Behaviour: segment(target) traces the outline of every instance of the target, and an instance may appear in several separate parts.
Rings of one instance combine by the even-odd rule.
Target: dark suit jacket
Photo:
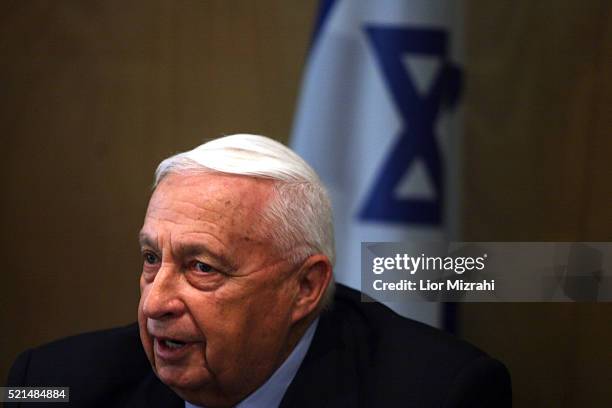
[[[510,378],[504,366],[472,346],[425,325],[402,318],[380,304],[360,302],[360,293],[338,284],[333,307],[322,314],[311,346],[296,376],[287,391],[281,404],[281,408],[300,407],[511,407]],[[154,376],[140,342],[137,324],[125,327],[71,337],[25,352],[18,357],[9,374],[8,386],[70,386],[70,406],[89,407],[184,407],[184,402]]]

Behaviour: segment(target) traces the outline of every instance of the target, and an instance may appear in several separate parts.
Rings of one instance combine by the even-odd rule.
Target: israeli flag
[[[457,239],[458,231],[458,148],[460,144],[458,105],[461,87],[461,60],[462,50],[460,0],[334,0],[322,2],[306,68],[292,136],[292,147],[313,166],[329,189],[334,207],[337,259],[335,274],[337,281],[360,290],[360,243],[368,241],[386,241]],[[420,302],[409,304],[388,304],[400,313],[436,326],[441,326],[440,304]]]

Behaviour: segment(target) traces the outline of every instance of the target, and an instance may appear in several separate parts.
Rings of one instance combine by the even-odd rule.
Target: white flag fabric
[[[378,242],[445,239],[457,234],[458,178],[458,147],[460,142],[458,104],[461,85],[460,63],[462,52],[460,0],[336,0],[322,2],[305,71],[292,137],[292,147],[313,166],[329,189],[334,209],[337,256],[335,275],[338,282],[360,289],[361,281],[360,242]],[[440,304],[424,303],[388,304],[400,313],[436,326],[441,324]]]

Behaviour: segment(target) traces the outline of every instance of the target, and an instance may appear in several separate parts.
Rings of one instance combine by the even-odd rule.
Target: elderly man
[[[510,383],[505,367],[475,348],[421,324],[401,318],[377,303],[361,303],[359,293],[338,284],[335,288],[332,274],[334,251],[330,201],[315,172],[291,150],[268,138],[251,135],[235,135],[218,139],[164,160],[157,169],[154,189],[139,236],[143,263],[138,325],[73,337],[26,352],[19,357],[9,375],[9,385],[69,386],[73,406],[182,407],[376,407],[395,406],[418,407],[510,407]]]

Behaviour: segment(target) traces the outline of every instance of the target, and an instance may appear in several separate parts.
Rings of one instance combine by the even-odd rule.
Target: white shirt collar
[[[309,327],[289,356],[265,383],[252,393],[245,399],[235,406],[235,408],[274,408],[278,407],[285,393],[296,374],[311,344],[319,319],[317,318]],[[194,405],[186,401],[185,408],[203,408]]]

